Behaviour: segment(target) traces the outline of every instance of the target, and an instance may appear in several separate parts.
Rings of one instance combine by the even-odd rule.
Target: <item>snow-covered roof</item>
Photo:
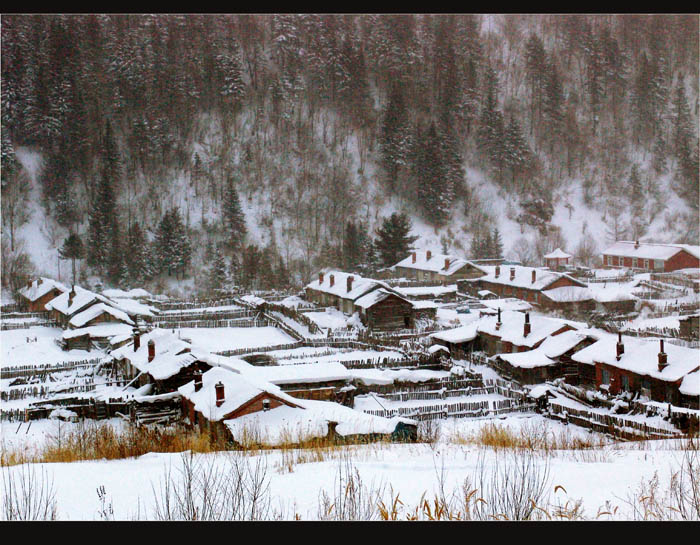
[[[542,294],[554,302],[575,302],[591,300],[595,298],[593,293],[588,287],[572,286],[563,286],[565,287],[555,288],[543,291]]]
[[[44,307],[48,310],[55,310],[67,316],[71,316],[76,313],[79,312],[95,302],[103,302],[109,304],[113,304],[108,298],[78,286],[74,286],[74,297],[69,302],[71,290],[65,292],[48,302]]]
[[[87,335],[91,338],[107,338],[119,336],[130,336],[132,329],[130,325],[119,323],[107,323],[93,326],[75,329],[71,329],[65,330],[62,334],[62,339],[65,340],[80,337]]]
[[[388,385],[397,382],[407,382],[418,383],[438,379],[450,377],[449,371],[438,371],[422,369],[387,369],[369,368],[367,369],[350,369],[349,371],[354,379],[359,381],[367,385]]]
[[[54,289],[64,292],[70,289],[63,284],[50,278],[41,277],[38,279],[33,281],[30,286],[25,286],[18,291],[23,297],[32,302],[33,302],[42,297]]]
[[[573,256],[563,251],[559,248],[558,248],[543,257],[546,259],[553,259],[570,258]]]
[[[696,370],[686,375],[683,380],[678,390],[683,394],[689,396],[700,396],[700,371]]]
[[[531,310],[532,306],[528,302],[515,298],[504,298],[502,299],[493,299],[481,300],[480,303],[485,307],[495,310],[502,309],[500,310],[522,311]]]
[[[523,352],[498,354],[498,357],[508,362],[515,367],[526,368],[531,368],[552,365],[557,362],[556,358],[568,351],[574,348],[588,337],[591,332],[572,330],[563,332],[553,336],[547,337],[539,347],[533,350]]]
[[[628,257],[635,257],[645,259],[651,259],[666,260],[677,254],[679,251],[684,250],[692,255],[696,257],[700,257],[700,246],[696,246],[683,244],[671,244],[640,242],[636,249],[636,241],[619,241],[604,250],[601,254],[606,255]]]
[[[510,364],[515,367],[524,368],[531,368],[548,366],[556,363],[555,360],[550,359],[540,348],[534,350],[523,352],[497,354],[497,357],[508,362]]]
[[[395,287],[394,290],[399,293],[407,297],[416,296],[425,296],[425,295],[437,297],[443,295],[457,292],[457,287],[455,283],[451,285],[443,286],[408,287]]]
[[[474,282],[480,281],[538,290],[543,290],[548,286],[561,278],[567,278],[576,285],[581,286],[585,286],[584,284],[565,274],[538,268],[515,265],[504,265],[500,267],[500,274],[496,278],[496,267],[490,268],[485,276],[477,279],[467,280]],[[511,275],[511,269],[515,271],[513,280],[510,279]],[[532,282],[533,270],[535,274],[535,282]]]
[[[160,329],[155,329],[140,336],[140,345],[137,351],[133,351],[133,341],[111,352],[112,356],[118,359],[126,358],[139,371],[149,373],[155,380],[162,380],[175,375],[183,368],[189,366],[195,361],[202,361],[216,367],[219,363],[219,357],[211,354],[207,351],[180,338],[168,330]],[[155,358],[148,363],[148,340],[153,340],[155,345]]]
[[[438,344],[434,344],[428,348],[428,353],[433,354],[440,351],[444,351],[449,352],[449,351],[445,346]]]
[[[338,362],[316,362],[316,363],[274,366],[253,366],[245,372],[246,376],[253,376],[261,380],[275,384],[314,383],[346,380],[350,380],[352,376],[346,367]]]
[[[115,297],[111,299],[114,306],[122,310],[132,316],[145,316],[152,317],[160,313],[159,309],[150,305],[145,304],[130,298]]]
[[[411,302],[404,298],[383,288],[380,288],[372,291],[358,298],[354,303],[357,306],[363,309],[367,309],[393,295],[410,304]]]
[[[130,299],[139,298],[149,298],[153,295],[141,288],[135,288],[128,291],[126,291],[119,289],[107,289],[102,291],[102,295],[109,298],[126,298]]]
[[[195,410],[201,413],[211,421],[218,421],[237,409],[260,394],[266,392],[279,398],[296,407],[301,406],[298,400],[282,392],[277,386],[261,381],[256,381],[230,370],[219,367],[215,367],[202,374],[202,388],[198,391],[194,391],[194,380],[178,388],[179,393],[194,404]],[[224,385],[224,403],[217,408],[215,385],[220,382]]]
[[[430,259],[427,259],[428,255],[427,250],[417,250],[390,268],[400,267],[433,272],[448,276],[454,274],[465,266],[470,265],[477,269],[485,272],[482,268],[467,260],[449,255],[431,253]],[[413,263],[413,253],[416,257]],[[448,266],[444,267],[447,262]]]
[[[556,358],[569,351],[588,338],[598,339],[599,335],[590,330],[582,329],[584,330],[569,330],[547,338],[538,348],[544,352],[549,358]]]
[[[117,321],[132,325],[134,325],[134,323],[127,314],[104,303],[100,303],[90,306],[85,310],[77,314],[70,320],[69,325],[80,329],[85,324],[104,313],[106,313],[113,317]]]
[[[430,337],[452,343],[460,343],[473,340],[477,335],[478,321],[475,321],[457,328],[431,334]]]
[[[524,333],[525,314],[520,312],[501,311],[501,326],[497,331],[496,324],[498,320],[497,316],[486,316],[478,321],[478,332],[500,337],[502,341],[511,343],[518,346],[531,346],[550,336],[562,328],[567,326],[574,329],[580,329],[579,324],[571,321],[531,314],[529,317],[530,321],[530,332],[525,338]]]
[[[307,284],[306,288],[334,295],[346,299],[354,300],[375,289],[384,288],[389,291],[393,291],[386,283],[376,280],[362,277],[358,275],[335,270],[326,270],[323,275],[323,281],[321,284],[318,277],[313,281]],[[352,285],[350,291],[347,290],[347,278],[353,277]],[[331,287],[331,276],[333,276],[334,283]]]
[[[654,339],[623,336],[624,352],[619,362],[616,358],[616,345],[618,338],[615,334],[605,334],[595,343],[573,354],[572,359],[578,362],[592,365],[597,362],[607,364],[622,369],[628,370],[640,375],[645,375],[665,381],[675,382],[700,366],[700,350],[674,345],[668,342],[664,344],[664,350],[667,355],[667,366],[660,372],[658,366],[659,341]]]

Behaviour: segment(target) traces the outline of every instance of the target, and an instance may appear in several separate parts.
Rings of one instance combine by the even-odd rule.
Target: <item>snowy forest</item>
[[[332,266],[368,273],[395,263],[408,248],[432,246],[469,258],[507,257],[532,266],[556,246],[569,250],[584,264],[594,265],[604,245],[618,239],[698,244],[698,15],[359,15],[6,15],[2,17],[2,261],[4,286],[17,287],[30,273],[55,273],[59,261],[66,280],[78,261],[80,278],[121,287],[150,285],[163,290],[187,281],[197,289],[300,287],[319,267]]]

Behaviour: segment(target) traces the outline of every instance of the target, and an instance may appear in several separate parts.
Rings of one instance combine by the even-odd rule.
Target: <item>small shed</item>
[[[559,268],[565,267],[571,264],[572,255],[565,252],[559,248],[543,256],[547,267],[555,270]]]

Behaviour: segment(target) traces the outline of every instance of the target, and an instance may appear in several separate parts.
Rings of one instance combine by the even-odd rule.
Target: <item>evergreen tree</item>
[[[146,238],[138,222],[133,222],[129,228],[127,238],[127,255],[129,256],[127,263],[129,278],[132,283],[140,283],[151,278],[152,274],[152,266],[150,259]]]
[[[342,249],[342,265],[344,270],[349,271],[357,270],[362,265],[362,251],[360,234],[354,221],[348,221],[345,228]]]
[[[394,213],[388,218],[384,218],[381,226],[377,231],[377,237],[375,244],[378,253],[379,261],[383,267],[392,266],[407,256],[411,249],[412,245],[419,237],[409,235],[412,227],[409,217],[403,213]]]
[[[654,144],[652,159],[652,167],[655,173],[659,175],[665,174],[667,171],[667,158],[666,156],[667,152],[665,144],[661,133],[658,133]]]
[[[442,145],[434,125],[432,123],[430,127],[418,140],[421,144],[414,170],[416,180],[418,201],[422,209],[424,217],[431,223],[437,226],[443,225],[449,217],[454,194],[445,168],[446,164],[442,155]]]
[[[209,291],[211,295],[217,295],[225,291],[228,283],[227,265],[223,254],[219,248],[217,248],[209,270],[208,281]]]
[[[643,187],[638,165],[634,163],[631,168],[627,184],[627,190],[631,204],[635,207],[643,202],[644,197],[643,192]]]
[[[497,227],[496,227],[493,232],[491,239],[491,258],[499,259],[503,257],[503,245],[502,238],[499,231]]]
[[[392,88],[383,118],[380,137],[381,163],[386,173],[390,191],[393,192],[397,182],[400,169],[406,165],[407,153],[410,148],[410,140],[408,115],[401,86],[396,83]]]
[[[76,284],[76,260],[83,259],[85,251],[81,238],[75,233],[71,233],[64,240],[63,246],[59,250],[59,256],[63,259],[70,259],[72,264],[72,268],[73,284]]]
[[[247,232],[247,228],[244,215],[236,188],[235,178],[229,175],[222,205],[222,213],[228,249],[235,250],[241,247],[246,236]]]

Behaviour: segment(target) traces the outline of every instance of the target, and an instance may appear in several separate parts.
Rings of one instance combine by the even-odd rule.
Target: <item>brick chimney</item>
[[[635,241],[635,245],[634,248],[637,249],[639,248],[639,241],[637,241],[639,240]]]
[[[501,310],[499,306],[498,311],[497,318],[496,329],[497,331],[500,330],[501,324],[502,326],[501,319]]]
[[[31,279],[27,281],[27,289],[31,289],[32,285],[32,281]]]
[[[140,332],[138,329],[134,329],[133,332],[133,342],[134,352],[138,351],[140,347]]]
[[[412,252],[411,256],[412,258],[412,263],[415,264],[416,262],[416,252]]]
[[[319,284],[322,284],[324,280],[324,274],[323,272],[319,272],[319,274],[318,278]]]
[[[224,386],[222,382],[218,382],[215,386],[216,398],[216,406],[219,407],[224,403],[225,399],[225,395]]]
[[[68,307],[72,306],[72,304],[76,294],[75,287],[74,285],[73,285],[69,293],[68,300]]]
[[[660,351],[658,354],[658,370],[662,372],[664,368],[668,366],[667,359],[667,355],[664,351],[664,340],[660,338]]]
[[[620,331],[618,334],[618,341],[616,345],[616,360],[619,361],[624,353],[624,345],[622,342],[622,337]]]
[[[512,267],[510,269],[510,281],[513,281],[515,278],[515,269],[516,268]]]
[[[334,276],[332,273],[329,277],[330,285],[330,287],[333,287],[334,285]]]
[[[37,280],[37,284],[38,286],[42,284],[43,280],[40,276]]]
[[[525,314],[524,333],[524,335],[522,336],[526,337],[530,334],[531,330],[531,325],[529,319],[529,314],[527,311]]]
[[[449,267],[450,263],[450,258],[445,258],[445,263],[444,268],[446,271]]]
[[[201,390],[203,385],[202,374],[200,370],[195,370],[194,375],[194,391],[197,392]]]
[[[426,253],[426,261],[429,261],[431,259],[431,255],[432,255],[430,250],[427,250]]]
[[[500,266],[498,265],[496,265],[495,270],[495,278],[498,278],[500,274]]]
[[[532,272],[532,283],[533,285],[536,281],[536,270],[533,269]]]
[[[347,292],[350,292],[352,289],[352,285],[354,280],[354,276],[348,276],[346,280],[346,284]]]
[[[146,360],[150,363],[155,357],[155,343],[152,338],[147,342],[148,348],[148,360]]]

